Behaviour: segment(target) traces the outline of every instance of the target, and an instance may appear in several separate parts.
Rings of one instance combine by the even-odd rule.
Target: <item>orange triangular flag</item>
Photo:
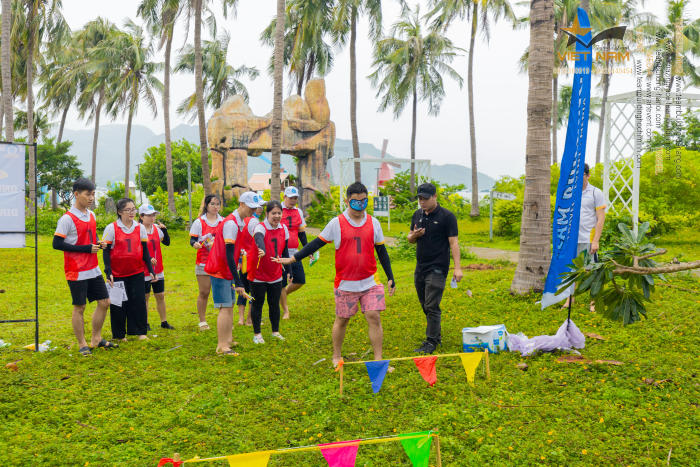
[[[473,386],[474,382],[475,371],[483,356],[483,353],[479,352],[475,352],[473,353],[460,353],[460,358],[464,367],[469,384]]]
[[[436,370],[435,366],[438,356],[427,356],[425,357],[417,357],[413,359],[415,364],[424,380],[431,386],[435,384],[437,380]]]

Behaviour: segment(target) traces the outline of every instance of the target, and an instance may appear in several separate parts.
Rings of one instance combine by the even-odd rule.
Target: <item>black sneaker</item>
[[[151,330],[150,324],[148,322],[146,328],[147,332],[150,332]]]
[[[166,321],[163,321],[161,324],[161,328],[173,330],[176,329]]]
[[[414,352],[418,353],[431,354],[435,352],[436,348],[435,344],[432,343],[425,340],[421,346],[421,347],[414,349]]]

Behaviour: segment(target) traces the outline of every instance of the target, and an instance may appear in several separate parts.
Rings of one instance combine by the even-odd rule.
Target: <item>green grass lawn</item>
[[[606,341],[588,339],[583,354],[590,359],[619,360],[623,366],[556,363],[557,355],[548,354],[526,359],[510,353],[491,356],[492,381],[486,382],[480,369],[473,389],[469,387],[458,359],[438,359],[438,383],[429,389],[411,361],[396,362],[380,393],[373,395],[363,366],[346,366],[345,396],[338,395],[338,377],[330,365],[331,348],[333,253],[329,246],[321,251],[321,262],[307,270],[308,284],[290,299],[292,318],[280,326],[286,342],[272,342],[269,323],[262,330],[269,343],[253,347],[251,327],[235,326],[234,337],[240,344],[240,358],[215,356],[216,333],[196,331],[194,257],[185,233],[175,233],[172,246],[164,249],[169,320],[178,330],[165,332],[154,326],[155,337],[146,342],[130,342],[113,352],[100,351],[90,358],[79,357],[70,326],[70,297],[62,269],[62,254],[51,249],[49,236],[40,239],[40,290],[41,340],[51,339],[57,350],[38,355],[20,349],[33,340],[31,324],[0,324],[0,337],[14,345],[0,351],[0,364],[19,360],[17,373],[0,368],[0,451],[4,465],[156,465],[158,459],[179,452],[184,459],[230,454],[434,429],[440,431],[443,465],[589,465],[593,464],[660,465],[671,455],[671,465],[692,465],[700,459],[698,376],[700,284],[691,274],[676,275],[667,286],[659,287],[646,321],[625,327],[586,310],[582,302],[574,308],[573,319],[583,331],[602,335]],[[566,316],[557,306],[540,312],[536,296],[514,297],[508,292],[514,269],[467,271],[459,289],[447,289],[443,301],[443,353],[460,351],[461,327],[504,323],[510,331],[533,335],[554,333]],[[409,356],[422,339],[425,322],[412,286],[413,262],[405,261],[393,263],[399,289],[383,314],[385,357]],[[33,313],[31,250],[0,250],[0,319],[30,317]],[[356,465],[378,466],[411,465],[398,443],[360,447]],[[369,351],[365,320],[359,317],[350,324],[343,351],[347,359],[358,359]],[[324,466],[319,452],[273,456],[269,465]],[[516,368],[523,361],[530,365],[526,372]],[[150,324],[157,324],[157,314],[151,311]],[[211,308],[208,323],[217,322]],[[108,321],[103,334],[110,336]]]

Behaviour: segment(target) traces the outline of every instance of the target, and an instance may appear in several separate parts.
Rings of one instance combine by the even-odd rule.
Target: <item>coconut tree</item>
[[[12,0],[2,0],[2,26],[0,41],[0,45],[2,88],[2,109],[5,121],[5,139],[8,141],[14,141],[13,126],[13,115],[12,82],[11,72],[12,68],[11,33],[12,27]]]
[[[433,20],[433,27],[445,30],[455,19],[472,19],[469,34],[469,43],[467,81],[470,143],[471,165],[471,190],[472,194],[470,215],[474,217],[479,215],[478,181],[476,139],[473,85],[473,61],[477,33],[481,31],[487,43],[490,37],[491,24],[497,22],[500,18],[504,18],[516,26],[518,21],[508,0],[432,0],[433,10],[429,13]]]
[[[333,2],[329,0],[292,0],[285,5],[285,27],[283,39],[284,59],[283,64],[288,70],[290,78],[290,90],[292,84],[296,84],[296,91],[298,95],[302,95],[303,85],[315,75],[324,76],[329,72],[333,64],[333,48],[328,39],[333,27]],[[262,33],[260,37],[263,44],[273,46],[276,23],[276,17]],[[274,69],[274,54],[271,58],[270,71]]]
[[[174,192],[171,136],[170,119],[170,83],[173,34],[175,24],[184,6],[182,0],[143,0],[138,8],[138,15],[144,19],[150,30],[151,34],[159,39],[159,49],[165,46],[164,55],[164,68],[163,93],[162,97],[164,126],[166,162],[166,182],[168,197],[168,209],[173,215],[176,211]]]
[[[283,83],[284,49],[285,13],[285,0],[277,0],[276,5],[276,13],[274,33],[273,70],[273,109],[271,125],[271,199],[276,200],[280,199],[281,186],[280,181],[281,148],[282,144],[282,101]]]
[[[550,196],[550,166],[551,154],[550,137],[554,43],[552,39],[552,32],[554,24],[553,0],[533,0],[530,5],[530,48],[528,74],[529,86],[528,91],[525,187],[520,237],[520,250],[517,268],[511,286],[511,292],[521,294],[542,290],[550,258],[551,221]]]
[[[412,103],[410,190],[415,195],[415,144],[417,127],[417,107],[419,99],[428,104],[428,113],[436,116],[439,112],[441,101],[445,94],[443,76],[445,74],[455,80],[461,87],[463,78],[449,65],[460,50],[438,30],[429,30],[425,36],[418,5],[413,9],[407,7],[403,9],[400,19],[391,27],[390,36],[378,41],[374,51],[373,72],[369,77],[377,90],[377,97],[381,97],[379,110],[383,111],[391,107],[396,118],[400,115],[408,102]]]
[[[108,63],[120,64],[114,71],[114,86],[110,89],[109,96],[106,102],[106,110],[114,118],[122,114],[127,114],[127,126],[125,146],[125,197],[129,195],[130,144],[132,121],[140,103],[144,102],[151,111],[155,117],[157,113],[157,103],[155,93],[162,92],[163,86],[155,74],[163,65],[151,61],[154,50],[152,45],[145,36],[143,29],[130,20],[126,20],[124,31],[120,31],[111,36],[97,47],[96,55],[105,58]]]
[[[351,134],[354,164],[355,181],[361,181],[361,170],[356,111],[357,107],[357,65],[356,55],[357,23],[362,14],[366,15],[369,21],[370,31],[370,40],[378,40],[381,35],[381,23],[382,19],[381,0],[339,0],[333,11],[333,33],[335,42],[342,46],[349,42],[350,66],[350,118]]]
[[[205,105],[213,110],[220,107],[228,97],[238,94],[248,101],[248,92],[241,78],[256,79],[259,73],[255,67],[240,66],[236,68],[226,61],[230,42],[230,37],[228,33],[224,33],[216,40],[204,41],[202,54],[203,62],[203,78],[205,101]],[[194,50],[193,46],[187,46],[179,57],[175,68],[175,72],[194,72]],[[193,121],[196,117],[196,95],[194,93],[184,99],[176,111],[181,114],[189,114]]]
[[[26,94],[26,113],[28,133],[27,137],[29,158],[29,199],[33,200],[36,195],[35,176],[36,156],[33,145],[36,139],[34,131],[34,96],[33,87],[35,78],[34,73],[35,63],[40,57],[40,45],[49,39],[55,41],[59,40],[63,34],[67,34],[69,30],[60,11],[61,5],[61,0],[21,0],[21,4],[26,12],[26,26],[24,30],[26,34],[26,78],[27,87]]]
[[[73,83],[65,85],[64,77],[71,72],[71,68],[75,65],[76,48],[74,46],[75,35],[64,35],[62,40],[51,42],[45,54],[45,63],[41,66],[38,76],[38,80],[41,86],[39,93],[39,97],[44,106],[52,115],[60,115],[60,121],[56,140],[56,144],[61,143],[68,111],[75,102],[77,98],[79,88]]]

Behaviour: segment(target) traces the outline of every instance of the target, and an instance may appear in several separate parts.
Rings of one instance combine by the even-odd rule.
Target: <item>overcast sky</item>
[[[486,43],[481,36],[477,41],[474,64],[474,84],[477,143],[478,170],[493,177],[504,175],[518,176],[524,172],[526,131],[527,75],[519,73],[518,60],[529,41],[529,29],[513,30],[503,22],[492,26],[490,43]],[[446,97],[437,117],[428,116],[426,106],[419,104],[416,158],[429,158],[435,163],[458,163],[470,166],[466,82],[467,59],[463,53],[452,64],[463,76],[465,83],[461,90],[454,81],[446,79]],[[219,15],[219,28],[227,30],[231,36],[228,61],[235,66],[256,66],[262,72],[256,80],[246,82],[250,95],[250,106],[255,114],[264,115],[272,109],[272,80],[267,71],[271,49],[260,44],[259,35],[275,14],[276,4],[274,0],[240,0],[237,16],[226,19]],[[395,119],[391,112],[378,112],[375,92],[366,76],[371,72],[372,46],[365,21],[361,21],[358,30],[357,56],[358,62],[358,129],[360,141],[380,147],[383,138],[389,139],[388,152],[397,157],[410,157],[411,110],[409,105],[400,118]],[[121,26],[127,17],[135,19],[139,0],[102,1],[63,0],[63,12],[72,29],[78,29],[97,16],[102,16]],[[338,137],[350,139],[349,108],[349,53],[344,49],[336,52],[334,67],[326,77],[327,94]],[[172,77],[171,103],[171,120],[173,127],[188,121],[173,110],[185,97],[193,92],[194,75],[180,74]],[[159,114],[155,119],[146,107],[141,107],[133,123],[147,126],[157,133],[164,132],[160,105]],[[468,48],[468,26],[462,22],[456,22],[447,33],[458,47]],[[635,84],[632,76],[614,75],[609,94],[633,91]],[[384,31],[388,30],[399,15],[398,2],[385,1],[383,9]],[[594,160],[597,124],[590,125],[586,160]],[[645,10],[663,17],[665,0],[646,1]],[[93,128],[72,112],[66,124],[71,129]],[[182,21],[176,32],[174,52],[184,44],[185,27]],[[700,17],[700,1],[696,0],[689,7],[690,18]],[[559,133],[559,158],[563,149],[565,127]],[[288,78],[285,73],[285,98],[289,95]],[[527,15],[527,8],[517,8],[518,15]],[[162,62],[162,52],[154,58]],[[423,0],[421,11],[428,11]],[[203,30],[203,38],[209,38],[209,34]],[[208,2],[218,7],[219,1]],[[211,109],[207,109],[207,118],[212,114]],[[187,40],[194,40],[191,31]],[[594,87],[593,94],[601,94]],[[104,117],[101,122],[110,123]]]

